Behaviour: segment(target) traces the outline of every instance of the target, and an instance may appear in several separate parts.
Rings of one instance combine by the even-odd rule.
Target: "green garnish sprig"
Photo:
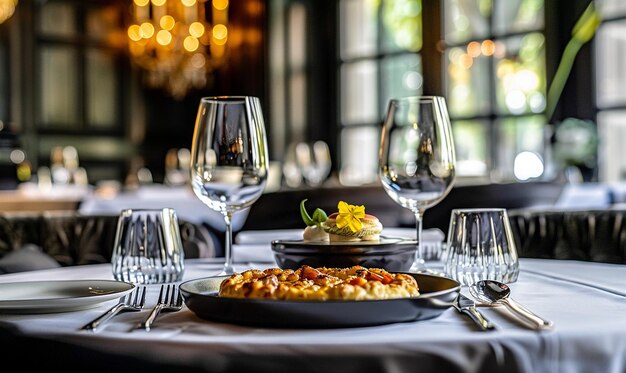
[[[303,199],[300,204],[300,210],[301,216],[304,222],[308,226],[313,226],[317,225],[321,230],[321,223],[327,220],[327,215],[321,208],[316,208],[313,213],[312,218],[308,213],[305,206],[307,199]]]

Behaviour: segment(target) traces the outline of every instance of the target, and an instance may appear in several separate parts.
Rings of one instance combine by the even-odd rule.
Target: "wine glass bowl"
[[[221,96],[201,98],[194,130],[191,155],[191,179],[192,189],[201,202],[223,215],[226,225],[226,234],[224,251],[225,264],[221,274],[231,274],[235,273],[232,263],[232,216],[236,212],[250,207],[262,194],[267,182],[269,156],[263,115],[258,98],[249,96]]]
[[[422,219],[425,210],[439,203],[450,192],[455,180],[455,154],[450,122],[444,97],[435,96],[416,96],[392,99],[389,102],[381,134],[379,165],[379,178],[385,191],[393,201],[414,213],[416,218],[418,249],[411,271],[418,272],[428,271],[423,260],[421,246]]]

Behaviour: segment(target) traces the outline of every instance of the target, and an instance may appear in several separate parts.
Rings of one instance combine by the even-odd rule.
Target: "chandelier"
[[[224,63],[228,33],[228,0],[133,0],[131,12],[132,16],[131,24],[128,28],[129,48],[132,61],[146,72],[146,80],[149,86],[165,88],[174,98],[183,98],[190,89],[207,87],[212,81],[212,73]]]

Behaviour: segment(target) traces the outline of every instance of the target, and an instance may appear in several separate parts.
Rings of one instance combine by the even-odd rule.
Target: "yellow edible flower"
[[[352,232],[356,232],[362,229],[363,223],[359,220],[365,217],[365,209],[363,205],[359,206],[351,205],[341,200],[338,204],[338,215],[336,220],[336,224],[339,229],[343,228],[347,226]]]

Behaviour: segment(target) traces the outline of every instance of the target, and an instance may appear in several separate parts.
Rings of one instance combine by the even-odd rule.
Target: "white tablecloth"
[[[97,361],[98,353],[108,356],[103,364],[109,364],[109,353],[116,358],[130,358],[138,364],[168,367],[179,365],[206,371],[234,371],[253,368],[257,371],[324,371],[339,370],[343,373],[365,369],[392,371],[475,372],[479,371],[528,372],[626,372],[626,266],[553,260],[522,259],[519,280],[510,285],[514,298],[542,316],[555,322],[554,330],[537,332],[523,327],[505,309],[485,307],[480,309],[500,328],[493,332],[479,332],[468,319],[451,308],[435,319],[362,328],[310,330],[256,328],[210,322],[199,318],[186,308],[179,312],[162,314],[151,332],[129,330],[149,312],[119,314],[99,333],[80,331],[80,327],[113,305],[115,300],[89,310],[54,314],[24,315],[0,314],[0,325],[15,327],[27,336],[41,338],[53,344],[69,344],[69,348],[87,348],[88,356]],[[110,265],[91,265],[5,275],[0,276],[0,282],[71,279],[112,279]],[[187,261],[184,281],[216,274],[221,266],[215,260],[195,259]],[[147,308],[154,306],[160,285],[150,285],[147,301]],[[11,356],[11,345],[2,348],[5,356]]]

